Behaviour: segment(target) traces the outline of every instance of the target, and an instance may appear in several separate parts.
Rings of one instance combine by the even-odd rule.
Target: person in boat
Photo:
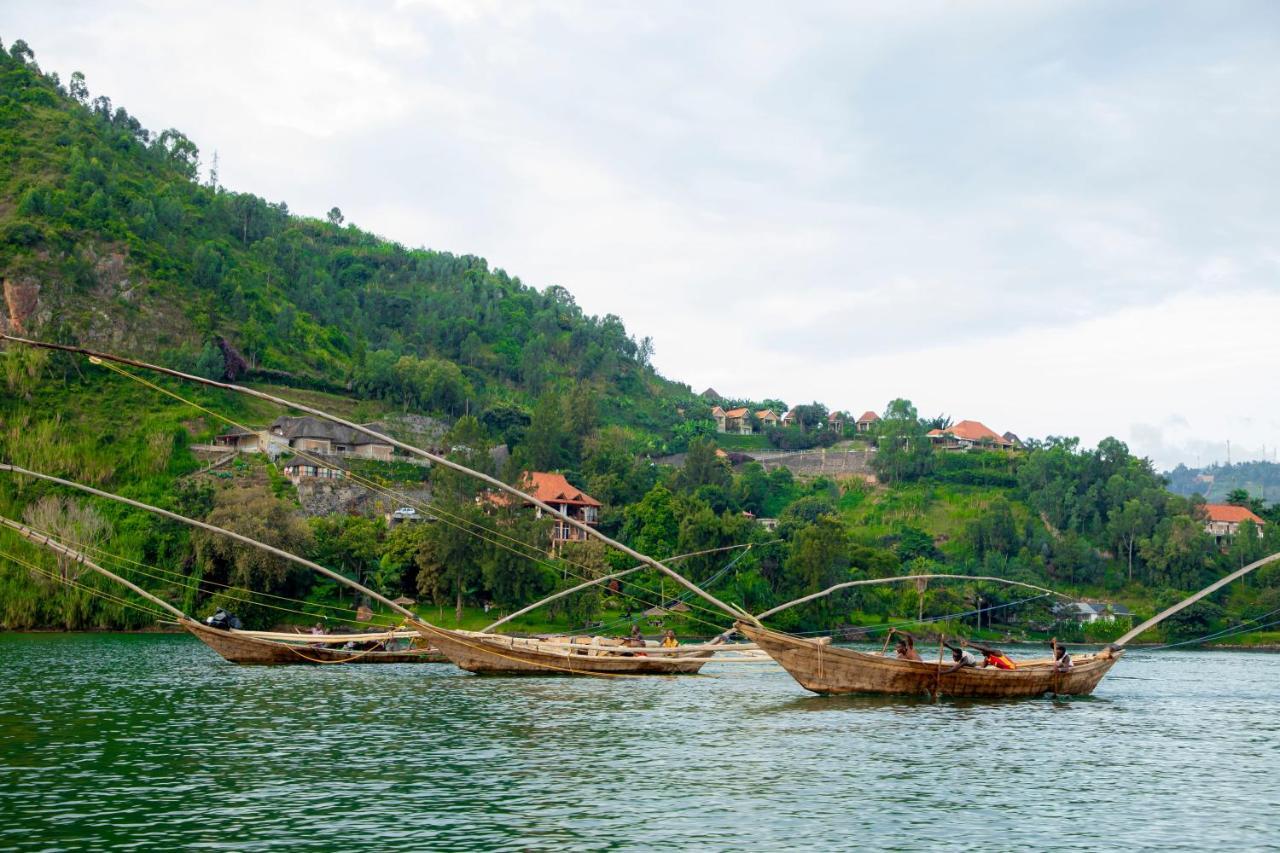
[[[626,646],[633,648],[644,649],[647,645],[638,625],[633,624],[631,632],[626,642]],[[645,656],[643,651],[636,656]]]
[[[662,648],[675,648],[680,646],[673,629],[667,629],[664,633],[661,644]]]
[[[911,643],[904,639],[899,639],[895,649],[897,659],[912,661],[921,661],[922,659]]]
[[[976,656],[959,646],[954,645],[950,643],[946,643],[947,648],[952,649],[953,665],[948,669],[942,671],[942,674],[949,674],[966,667],[975,668],[979,667],[979,662]]]
[[[905,645],[905,652],[899,651],[898,656],[900,658],[913,661],[923,661],[916,649],[916,638],[911,633],[904,631],[896,631],[903,639],[899,641],[901,645]]]
[[[1004,670],[1012,670],[1016,669],[1016,664],[1002,651],[998,649],[984,646],[974,643],[968,644],[983,654],[984,658],[981,665],[984,667],[991,667]]]
[[[1068,673],[1073,669],[1074,665],[1072,659],[1065,646],[1058,644],[1055,637],[1051,643],[1053,648],[1054,666],[1055,671],[1059,673]]]

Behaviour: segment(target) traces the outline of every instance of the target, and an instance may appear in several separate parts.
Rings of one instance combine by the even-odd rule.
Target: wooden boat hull
[[[373,651],[365,652],[292,644],[246,636],[230,631],[214,628],[193,620],[182,620],[182,626],[225,659],[233,663],[255,665],[342,664],[403,663],[447,663],[449,659],[435,649],[408,649],[396,651]]]
[[[625,654],[623,649],[611,650],[604,654],[599,648],[555,644],[500,635],[486,635],[467,632],[456,632],[421,623],[413,626],[457,666],[469,672],[487,675],[592,676],[633,675],[674,675],[698,673],[715,652],[691,652],[697,660],[666,660],[661,655],[646,656]]]
[[[1011,671],[992,668],[964,668],[952,673],[943,673],[952,662],[913,662],[832,646],[815,640],[800,638],[739,622],[737,629],[766,652],[805,688],[820,694],[940,695],[974,698],[1011,698],[1040,696],[1046,693],[1069,695],[1089,695],[1123,653],[1107,651],[1095,655],[1077,657],[1075,667],[1069,673],[1057,673],[1048,661],[1029,663]]]

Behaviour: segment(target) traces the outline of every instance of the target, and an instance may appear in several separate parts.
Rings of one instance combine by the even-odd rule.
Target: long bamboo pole
[[[1062,595],[1052,590],[1026,583],[990,576],[978,576],[943,574],[921,574],[884,578],[858,580],[840,583],[821,591],[807,595],[774,607],[757,615],[756,619],[762,619],[797,605],[826,596],[841,589],[858,586],[900,582],[914,580],[939,578],[998,582],[1003,584],[1023,587],[1049,594]]]
[[[0,463],[0,470],[32,477],[61,485],[141,509],[184,524],[216,533],[275,555],[318,572],[385,605],[394,611],[416,622],[426,622],[412,612],[384,596],[333,570],[284,550],[220,527],[186,517],[151,505],[72,481],[8,464]]]
[[[736,619],[745,619],[758,624],[755,617],[720,600],[657,560],[641,553],[605,535],[590,525],[563,512],[515,487],[442,456],[403,442],[372,429],[309,406],[235,384],[212,380],[130,358],[95,351],[82,347],[38,341],[0,333],[0,339],[28,346],[76,354],[148,370],[177,378],[250,396],[320,417],[386,442],[407,452],[479,480],[490,486],[520,499],[567,523],[585,534],[621,551],[635,559],[664,573],[681,585]]]
[[[642,564],[597,578],[591,579],[567,589],[555,593],[501,618],[482,629],[481,633],[490,633],[499,626],[558,599],[591,586],[596,585],[631,574],[649,566]],[[667,558],[668,563],[708,554],[740,548],[750,549],[754,546],[750,543],[745,545],[737,545],[686,553]]]
[[[184,612],[142,588],[95,563],[81,553],[8,518],[0,517],[0,525],[13,530],[28,540],[68,557],[131,590],[144,598],[176,616],[181,620],[190,619]]]
[[[1257,569],[1280,559],[1280,553],[1276,553],[1247,565],[1227,575],[1196,593],[1177,603],[1145,621],[1125,634],[1112,644],[1116,646],[1123,646],[1153,626],[1209,595],[1229,583]]]
[[[642,569],[649,568],[645,563],[628,569],[591,579],[567,589],[555,593],[503,617],[481,629],[481,633],[489,633],[501,625],[539,608],[551,602],[586,588],[631,574]]]

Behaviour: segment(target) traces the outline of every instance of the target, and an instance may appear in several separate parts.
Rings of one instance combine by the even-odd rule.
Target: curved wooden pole
[[[921,579],[935,579],[939,578],[998,582],[1009,585],[1018,586],[1054,595],[1062,595],[1055,591],[1030,584],[989,576],[976,576],[945,574],[921,574],[905,576],[851,581],[838,584],[819,592],[811,594],[777,606],[757,615],[760,620],[797,605],[826,596],[841,589],[857,586],[898,582]]]
[[[642,569],[649,568],[645,563],[637,566],[611,574],[592,579],[558,592],[503,617],[481,629],[481,633],[490,633],[499,626],[515,619],[560,598],[589,587],[631,574]]]
[[[595,528],[500,480],[438,455],[398,440],[377,431],[309,406],[239,385],[208,379],[133,359],[99,352],[80,347],[32,340],[0,333],[0,339],[29,346],[81,355],[152,371],[177,378],[250,396],[320,417],[386,442],[407,452],[472,477],[535,506],[554,517],[647,565],[659,570],[684,587],[736,619],[745,618],[755,623],[755,617],[718,599],[657,560],[641,553],[603,534]]]
[[[281,549],[217,526],[185,517],[169,511],[72,481],[30,470],[9,464],[0,464],[0,470],[32,477],[83,491],[93,495],[115,501],[159,515],[184,524],[219,534],[270,553],[313,570],[373,599],[380,602],[399,614],[417,622],[424,622],[417,615],[384,596],[326,567]]]
[[[64,555],[135,592],[142,597],[181,619],[191,619],[179,609],[142,588],[102,567],[90,560],[83,554],[8,518],[0,517],[0,524],[11,529],[32,542],[43,546],[57,553]]]
[[[1280,553],[1276,553],[1247,565],[1225,576],[1209,586],[1170,607],[1140,624],[1115,641],[1112,645],[1123,646],[1151,627],[1211,594],[1227,584],[1257,569],[1280,559]]]
[[[481,629],[481,633],[489,633],[499,626],[549,603],[585,588],[625,576],[649,566],[643,563],[631,568],[597,578],[591,579],[568,589],[557,592],[498,620]],[[687,553],[667,558],[668,563],[704,555],[742,548],[751,549],[755,543],[742,544]]]

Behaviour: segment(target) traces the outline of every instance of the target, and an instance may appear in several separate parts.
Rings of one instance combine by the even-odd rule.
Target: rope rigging
[[[559,557],[560,564],[549,562],[536,546],[470,519],[455,515],[433,503],[427,503],[364,477],[353,471],[346,471],[347,477],[383,496],[392,497],[403,504],[423,510],[452,527],[515,554],[550,568],[563,570],[570,575],[565,565],[572,565],[588,572],[594,572],[593,568]],[[91,355],[90,361],[178,401],[242,431],[253,432],[249,427],[144,378],[136,375],[111,362]],[[463,526],[470,525],[491,534],[507,539],[537,554],[521,553],[510,546]],[[303,449],[291,448],[301,458],[325,467],[329,465],[327,461]],[[618,593],[647,606],[653,606],[655,602],[633,593],[624,592],[620,589]],[[688,617],[706,626],[721,630],[722,626],[698,615]],[[707,615],[724,616],[702,605],[694,604],[690,608],[695,608]],[[591,580],[589,576],[574,574],[579,580]],[[643,592],[651,594],[645,587],[639,587]],[[624,582],[634,587],[639,586],[633,582]]]

